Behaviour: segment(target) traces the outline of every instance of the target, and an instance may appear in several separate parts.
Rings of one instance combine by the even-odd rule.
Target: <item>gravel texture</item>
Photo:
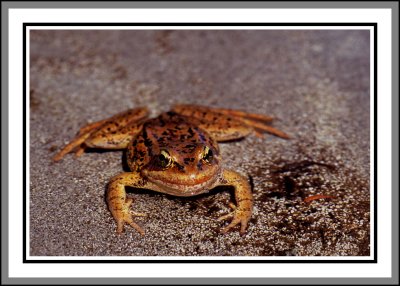
[[[29,128],[30,162],[30,221],[30,256],[308,256],[368,256],[370,252],[370,66],[369,31],[304,30],[178,31],[130,31],[39,30],[30,32],[30,124]],[[128,195],[133,198],[135,211],[148,213],[148,217],[136,219],[146,232],[144,237],[128,226],[121,236],[115,233],[116,225],[105,203],[105,188],[110,178],[123,171],[123,152],[90,151],[78,158],[68,154],[60,163],[53,163],[51,157],[85,125],[130,108],[147,105],[155,116],[175,103],[188,103],[237,109],[275,116],[274,126],[290,134],[293,138],[287,141],[267,134],[262,139],[252,135],[242,140],[220,144],[225,167],[247,175],[252,182],[255,201],[254,212],[246,235],[240,237],[238,229],[225,235],[217,231],[227,223],[215,220],[230,210],[228,204],[233,198],[230,188],[218,188],[205,195],[189,198],[178,198],[146,190],[131,190]],[[303,199],[316,194],[330,195],[336,198],[315,200],[307,204]]]

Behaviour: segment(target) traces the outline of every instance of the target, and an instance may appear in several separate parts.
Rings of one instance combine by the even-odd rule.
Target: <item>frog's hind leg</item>
[[[276,136],[286,139],[291,138],[287,134],[267,124],[273,122],[274,118],[270,116],[252,113],[248,113],[243,111],[237,110],[217,108],[214,110],[223,114],[234,117],[240,120],[255,129],[256,134],[260,135],[260,131],[265,131]]]
[[[59,161],[67,154],[73,151],[79,156],[82,155],[87,147],[92,148],[115,149],[124,149],[127,145],[132,137],[140,131],[143,122],[147,117],[149,113],[147,108],[135,108],[118,114],[103,120],[89,124],[80,129],[76,137],[59,152],[53,157],[53,161]]]
[[[290,139],[289,135],[282,131],[269,125],[264,124],[264,123],[249,119],[243,118],[241,118],[241,121],[254,128],[256,134],[261,134],[260,132],[264,131],[271,134],[279,137],[285,139]]]
[[[231,116],[242,118],[247,118],[251,120],[252,119],[259,120],[268,123],[272,122],[274,119],[274,118],[270,116],[252,113],[245,112],[240,110],[227,109],[219,108],[212,108],[212,110],[226,115]]]
[[[255,132],[257,136],[262,136],[260,132],[267,132],[282,138],[288,139],[290,137],[287,134],[269,125],[273,121],[272,117],[264,115],[244,112],[245,111],[219,108],[211,108],[203,106],[191,105],[175,105],[172,110],[190,118],[194,118],[200,122],[199,126],[207,131],[218,141],[225,141],[242,138],[253,132]]]

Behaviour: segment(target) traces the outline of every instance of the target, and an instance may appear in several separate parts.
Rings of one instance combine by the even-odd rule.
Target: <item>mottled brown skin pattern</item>
[[[254,132],[259,136],[265,131],[283,138],[289,138],[286,134],[268,125],[272,121],[272,117],[235,110],[211,108],[192,105],[175,105],[170,112],[164,113],[153,119],[147,119],[148,113],[147,108],[138,108],[126,111],[104,120],[90,124],[82,128],[76,137],[58,153],[53,157],[54,161],[58,161],[68,153],[74,151],[78,157],[86,148],[127,149],[127,160],[130,171],[122,173],[112,178],[108,186],[106,196],[107,204],[117,224],[117,233],[123,232],[125,224],[129,224],[144,236],[144,230],[134,222],[133,216],[145,216],[130,210],[132,199],[126,197],[125,187],[142,188],[177,196],[192,196],[205,193],[217,186],[226,185],[234,187],[236,205],[232,205],[233,211],[218,220],[232,219],[230,223],[221,230],[223,234],[240,224],[240,234],[245,233],[252,214],[253,202],[250,184],[246,178],[234,171],[224,169],[221,164],[221,156],[217,142],[238,139]]]

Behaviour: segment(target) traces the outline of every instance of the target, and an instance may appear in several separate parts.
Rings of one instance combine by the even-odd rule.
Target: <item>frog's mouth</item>
[[[152,183],[159,187],[158,191],[176,196],[192,196],[203,193],[208,192],[215,184],[220,176],[221,171],[218,168],[215,172],[210,172],[209,176],[203,174],[199,177],[192,176],[171,176],[169,177],[165,176],[159,177],[154,174],[146,174],[147,179]]]

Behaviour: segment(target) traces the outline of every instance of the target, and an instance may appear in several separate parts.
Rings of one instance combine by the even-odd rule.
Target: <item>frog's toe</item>
[[[130,212],[133,216],[142,217],[147,217],[147,214],[146,213],[142,213],[131,211]]]
[[[225,215],[221,216],[216,220],[221,221],[226,220],[233,217],[234,216],[234,212],[232,212]]]
[[[135,223],[136,222],[131,221],[130,223],[129,221],[130,226],[132,227],[136,230],[137,230],[143,237],[145,233],[144,231],[140,226]]]
[[[119,233],[119,234],[123,232],[124,230],[124,226],[125,222],[123,220],[119,220],[118,222],[117,220],[117,233]]]
[[[130,197],[126,201],[124,208],[122,212],[118,212],[118,214],[115,218],[117,223],[117,233],[122,233],[124,230],[124,224],[128,224],[136,230],[142,235],[144,235],[144,231],[139,225],[134,222],[133,217],[135,216],[139,216],[144,217],[142,216],[147,216],[146,214],[142,213],[135,212],[129,209],[133,201]]]
[[[233,217],[232,221],[226,227],[222,228],[220,232],[223,234],[225,234],[235,227],[235,226],[240,224],[240,234],[243,235],[246,233],[247,226],[251,216],[251,212],[241,211],[235,211],[223,216],[222,216],[218,218],[218,221],[229,219]]]
[[[137,231],[143,236],[145,233],[143,229],[137,224],[133,221],[132,215],[128,214],[129,215],[126,215],[122,218],[118,220],[117,221],[117,233],[121,233],[124,231],[124,227],[125,223],[129,224],[132,227]]]

